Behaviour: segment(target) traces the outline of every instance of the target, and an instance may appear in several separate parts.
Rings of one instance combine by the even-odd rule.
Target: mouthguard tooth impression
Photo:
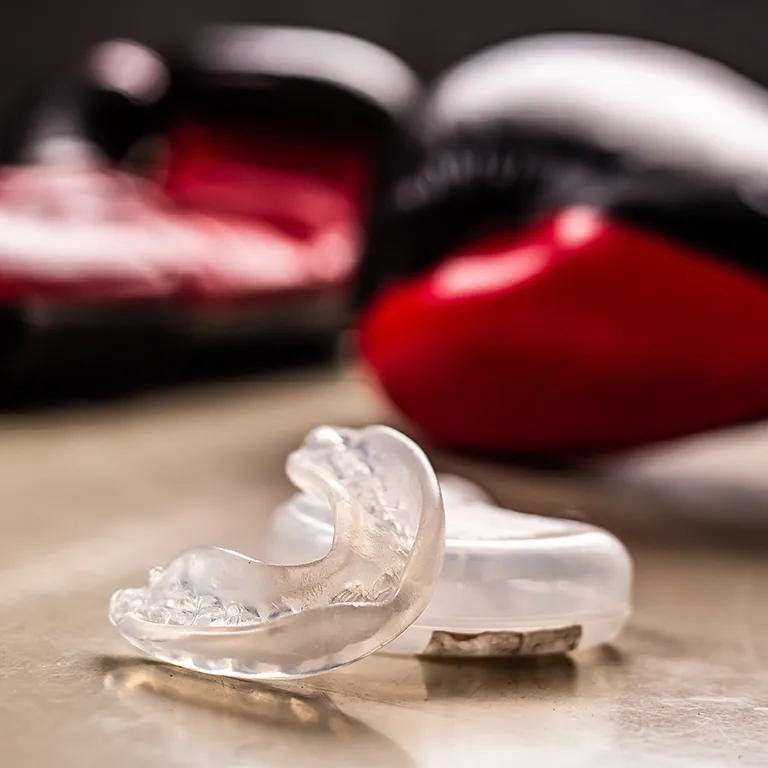
[[[320,556],[309,562],[287,565],[268,564],[233,551],[215,547],[201,547],[184,552],[164,568],[151,569],[147,586],[115,592],[109,605],[109,619],[129,642],[157,659],[206,673],[254,679],[305,677],[347,665],[383,647],[407,629],[429,604],[443,565],[445,530],[443,503],[436,475],[422,450],[404,435],[384,426],[372,426],[359,430],[322,427],[311,432],[300,449],[288,456],[287,474],[305,499],[321,511],[328,524],[329,540]]]

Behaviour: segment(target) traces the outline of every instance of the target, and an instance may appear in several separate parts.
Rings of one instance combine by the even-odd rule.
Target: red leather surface
[[[201,210],[255,217],[280,227],[296,238],[309,237],[320,228],[341,221],[358,221],[370,180],[371,150],[363,144],[291,130],[285,127],[268,127],[230,128],[185,122],[169,134],[164,184],[166,191],[176,201]]]
[[[600,451],[671,437],[768,413],[768,285],[709,257],[608,219],[589,209],[572,208],[518,232],[495,233],[450,255],[428,274],[404,281],[386,290],[362,319],[360,330],[361,353],[393,403],[428,436],[444,443],[476,450],[566,456],[585,451]]]

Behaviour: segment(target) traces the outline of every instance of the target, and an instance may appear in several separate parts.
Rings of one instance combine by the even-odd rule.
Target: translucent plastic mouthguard
[[[309,434],[302,447],[287,458],[287,474],[305,498],[323,510],[330,522],[330,544],[313,561],[287,565],[268,564],[219,547],[201,547],[184,552],[164,568],[151,569],[147,586],[115,592],[109,606],[109,619],[129,642],[157,659],[205,673],[247,678],[290,678],[308,676],[347,665],[383,647],[407,629],[429,604],[442,568],[445,536],[443,503],[435,473],[421,449],[404,435],[387,427],[373,426],[360,430],[320,427]]]

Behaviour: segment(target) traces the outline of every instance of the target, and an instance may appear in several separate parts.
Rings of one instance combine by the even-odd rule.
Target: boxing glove
[[[360,347],[367,369],[401,413],[434,440],[469,450],[560,457],[618,449],[759,417],[768,411],[768,172],[768,92],[726,67],[681,50],[649,42],[593,35],[545,35],[507,43],[476,55],[450,69],[429,90],[411,127],[412,140],[395,167],[375,219],[376,234],[359,274]]]
[[[98,330],[133,327],[145,340],[148,315],[185,341],[243,333],[335,333],[344,324],[347,284],[362,247],[373,182],[396,141],[402,120],[420,91],[416,76],[401,60],[373,44],[341,34],[307,29],[232,26],[207,28],[159,53],[133,41],[115,40],[96,45],[80,68],[59,82],[18,121],[8,143],[14,163],[0,178],[0,300],[9,319],[7,335],[64,316],[66,325],[92,325]]]

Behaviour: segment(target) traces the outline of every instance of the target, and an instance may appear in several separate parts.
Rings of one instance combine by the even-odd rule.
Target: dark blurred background
[[[578,31],[620,33],[668,42],[721,60],[744,73],[768,85],[768,52],[766,48],[768,5],[764,0],[733,0],[711,4],[695,0],[539,0],[528,2],[504,0],[283,0],[279,3],[265,0],[64,0],[2,0],[0,8],[0,120],[6,116],[15,98],[30,84],[78,56],[84,46],[108,36],[132,37],[149,44],[157,44],[200,21],[275,23],[326,27],[365,37],[390,48],[409,60],[426,79],[433,76],[447,65],[485,45],[516,36],[547,31]]]

